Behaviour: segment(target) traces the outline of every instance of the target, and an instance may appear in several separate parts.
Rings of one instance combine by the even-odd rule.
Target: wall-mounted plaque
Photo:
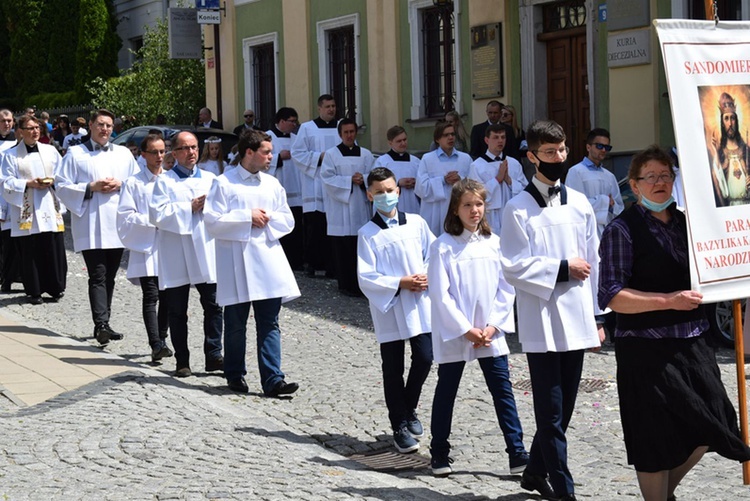
[[[501,23],[499,23],[471,27],[471,48],[470,52],[471,64],[471,75],[472,99],[495,98],[503,95]]]

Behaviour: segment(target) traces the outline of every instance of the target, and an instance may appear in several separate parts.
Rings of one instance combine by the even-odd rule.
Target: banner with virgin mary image
[[[691,257],[691,276],[692,288],[702,293],[706,303],[747,297],[750,292],[750,153],[748,149],[750,138],[750,23],[676,20],[656,20],[655,24],[661,47],[666,74],[683,186]]]

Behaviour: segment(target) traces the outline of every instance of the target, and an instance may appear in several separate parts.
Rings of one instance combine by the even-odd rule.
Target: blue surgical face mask
[[[389,213],[397,206],[398,202],[399,196],[398,192],[394,191],[395,192],[382,193],[373,195],[373,202],[376,209],[382,213]]]
[[[670,196],[670,198],[664,202],[659,204],[650,200],[641,193],[641,204],[647,209],[654,212],[660,212],[664,210],[671,205],[675,201],[673,196]]]

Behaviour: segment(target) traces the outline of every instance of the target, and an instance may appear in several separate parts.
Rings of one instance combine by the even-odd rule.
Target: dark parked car
[[[200,150],[202,153],[204,141],[209,137],[216,136],[220,138],[222,142],[222,147],[225,158],[230,152],[233,146],[237,143],[239,138],[232,133],[218,129],[202,128],[196,128],[192,126],[184,125],[147,125],[130,128],[120,133],[117,137],[112,140],[113,144],[124,145],[132,139],[138,146],[148,133],[153,129],[161,131],[165,138],[171,138],[177,133],[184,130],[192,132],[198,139]]]

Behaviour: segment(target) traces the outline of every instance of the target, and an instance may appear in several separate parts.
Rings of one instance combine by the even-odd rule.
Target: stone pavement
[[[201,312],[196,293],[191,294],[190,336],[194,377],[178,380],[171,377],[175,359],[153,366],[140,316],[140,289],[118,276],[111,324],[127,337],[101,349],[93,339],[86,287],[87,278],[81,256],[69,252],[68,292],[61,302],[29,307],[20,292],[0,297],[0,500],[125,500],[322,499],[493,499],[519,501],[539,498],[520,489],[518,476],[510,476],[502,438],[478,364],[467,365],[455,410],[452,440],[455,473],[446,479],[433,478],[426,467],[427,437],[418,455],[402,456],[393,452],[381,385],[379,356],[365,300],[339,296],[334,281],[297,277],[304,296],[284,306],[280,319],[286,379],[302,384],[293,399],[264,399],[258,381],[254,342],[248,345],[249,396],[242,396],[226,391],[223,378],[203,372]],[[618,412],[613,351],[606,347],[600,354],[586,354],[583,386],[568,436],[570,462],[580,499],[639,499],[634,472],[626,463]],[[741,466],[709,453],[676,492],[680,501],[750,499],[750,487],[742,485]],[[519,411],[529,443],[534,429],[527,365],[514,335],[510,336],[512,373]],[[723,349],[718,355],[723,377],[732,398],[737,394],[732,353]],[[420,414],[429,434],[430,407],[437,373],[434,368],[423,393]],[[382,466],[396,471],[388,473],[374,469]]]

